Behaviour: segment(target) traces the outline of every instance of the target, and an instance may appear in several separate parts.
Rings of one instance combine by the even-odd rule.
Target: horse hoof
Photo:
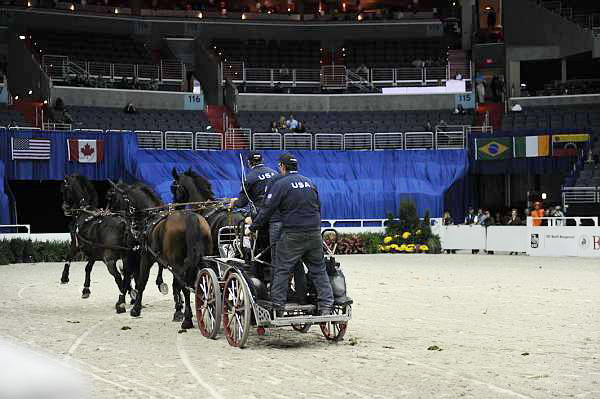
[[[126,312],[125,305],[126,304],[121,303],[116,305],[116,313],[119,314],[124,313]]]
[[[133,317],[139,317],[141,313],[141,310],[135,307],[131,309],[130,314]]]
[[[82,292],[82,298],[85,299],[89,297],[91,293],[89,289],[88,288],[84,288]]]
[[[167,295],[169,293],[169,289],[167,284],[165,283],[161,283],[158,287],[159,291],[164,295]]]
[[[178,311],[177,310],[174,314],[173,319],[174,322],[180,322],[184,320],[184,316],[182,312]]]
[[[194,327],[193,323],[191,319],[187,319],[189,320],[184,320],[181,326],[182,329],[192,329]]]
[[[66,278],[62,277],[60,281],[62,285],[63,284],[67,284],[69,282],[69,278],[68,277]]]

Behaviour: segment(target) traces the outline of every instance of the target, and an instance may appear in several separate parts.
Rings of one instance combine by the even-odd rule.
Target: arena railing
[[[194,133],[187,131],[165,131],[164,136],[164,148],[167,150],[194,150]]]
[[[251,147],[252,134],[251,129],[245,128],[230,128],[225,132],[224,141],[224,149],[250,149]]]
[[[195,150],[223,150],[223,134],[219,133],[197,132],[195,136]]]
[[[252,149],[257,150],[282,150],[282,135],[278,133],[253,133],[252,138]]]
[[[574,221],[576,226],[598,226],[598,217],[594,216],[581,217],[569,216],[562,217],[527,217],[526,222],[526,226],[530,227],[534,227],[533,222],[534,220],[542,222],[542,227],[563,226],[572,225],[569,223]]]
[[[373,136],[374,146],[374,150],[404,150],[403,139],[403,133],[395,133],[375,133]]]
[[[313,146],[313,138],[312,134],[306,133],[290,133],[288,134],[284,134],[284,149],[289,150],[312,150]]]
[[[562,192],[562,196],[563,206],[586,204],[595,204],[600,202],[600,195],[598,187],[563,187]]]
[[[370,133],[345,133],[344,136],[344,150],[364,150],[373,151],[373,135]]]
[[[71,130],[74,132],[81,133],[98,133],[100,134],[106,132],[102,129],[89,129],[85,128],[81,129],[77,128],[79,129],[75,129]],[[107,133],[110,131],[106,131]],[[139,143],[139,140],[138,141]]]
[[[314,141],[314,150],[344,150],[344,134],[336,134],[322,133],[320,134],[315,134]]]
[[[33,130],[37,131],[42,130],[38,127],[34,127],[20,126],[12,126],[7,128],[10,131],[28,131]]]
[[[154,131],[140,130],[133,132],[137,135],[138,147],[141,149],[164,149],[165,147],[163,132],[161,131]]]
[[[171,82],[180,83],[184,81],[186,73],[184,64],[178,61],[168,60],[161,60],[160,65],[128,64],[117,64],[102,62],[93,62],[73,60],[66,56],[56,55],[44,55],[42,58],[42,64],[44,69],[51,79],[60,81],[66,80],[68,76],[73,76],[82,75],[86,77],[102,78],[111,80],[123,78],[136,78],[141,81],[146,81],[155,79],[164,82]]]
[[[434,141],[434,132],[404,132],[404,144],[406,150],[431,150],[435,148]]]
[[[436,143],[436,149],[440,150],[451,149],[464,149],[466,144],[465,135],[464,131],[436,131],[435,135]]]
[[[42,126],[43,130],[52,131],[71,131],[72,129],[72,125],[67,123],[58,123],[46,122],[42,124]]]

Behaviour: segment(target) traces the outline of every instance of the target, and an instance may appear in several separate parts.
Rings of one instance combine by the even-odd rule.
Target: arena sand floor
[[[315,325],[306,335],[287,329],[270,331],[268,336],[251,335],[248,349],[231,348],[222,335],[215,341],[205,339],[197,329],[178,334],[180,324],[172,322],[172,295],[162,296],[153,284],[148,286],[142,318],[115,314],[116,288],[104,265],[97,262],[92,278],[90,299],[79,298],[84,277],[83,264],[73,264],[69,285],[59,285],[62,264],[33,264],[0,266],[0,338],[55,357],[80,370],[87,379],[92,398],[405,398],[544,398],[562,397],[600,398],[600,261],[590,259],[471,255],[368,255],[338,257],[345,271],[351,296],[356,300],[345,341],[329,344]]]

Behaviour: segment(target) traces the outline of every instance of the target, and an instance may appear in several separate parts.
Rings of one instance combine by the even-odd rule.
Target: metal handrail
[[[373,134],[369,133],[345,133],[344,136],[344,150],[362,150],[373,151]]]
[[[333,134],[325,133],[323,134],[315,134],[315,138],[314,147],[315,150],[344,150],[344,141],[343,134]]]
[[[252,138],[252,149],[257,150],[282,150],[282,138],[281,134],[277,133],[253,133]]]
[[[194,133],[187,131],[166,131],[164,134],[164,148],[167,150],[194,150]]]
[[[165,149],[164,139],[163,131],[157,131],[139,130],[133,132],[137,135],[138,147],[141,149]],[[106,133],[117,131],[111,130]]]
[[[433,132],[404,132],[404,146],[406,150],[433,150],[435,146],[434,143],[434,136]]]
[[[223,150],[223,135],[220,133],[196,132],[195,137],[195,150]]]
[[[403,139],[403,133],[397,132],[391,132],[389,133],[375,133],[373,136],[374,150],[404,150]]]
[[[284,141],[283,146],[285,150],[312,150],[313,146],[313,135],[306,133],[287,133],[289,134],[284,134],[283,139]]]
[[[436,128],[435,139],[436,145],[436,149],[440,150],[453,149],[464,149],[466,141],[464,131],[439,131],[438,132]]]

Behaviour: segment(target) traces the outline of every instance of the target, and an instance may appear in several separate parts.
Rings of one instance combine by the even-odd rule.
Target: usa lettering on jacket
[[[307,182],[292,182],[291,184],[292,188],[296,189],[301,188],[309,188],[311,187],[309,183]]]
[[[258,178],[261,180],[269,179],[276,175],[274,174],[276,173],[268,172],[266,173],[265,173],[258,175]]]

